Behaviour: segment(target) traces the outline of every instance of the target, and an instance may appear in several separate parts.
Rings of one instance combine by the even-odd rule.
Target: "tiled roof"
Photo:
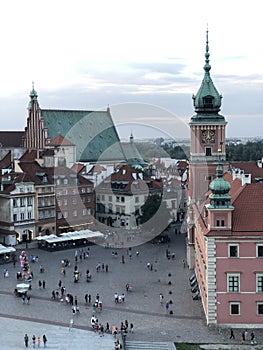
[[[24,131],[0,131],[0,141],[1,147],[5,148],[12,147],[23,147],[23,142],[22,140],[24,135]]]
[[[52,140],[51,141],[48,145],[55,146],[62,146],[60,145],[69,146],[74,146],[74,144],[67,139],[68,138],[61,136],[63,135],[59,135],[57,136]]]
[[[4,158],[0,160],[0,169],[3,169],[9,167],[11,164],[12,159],[11,158],[11,151],[9,151],[4,157]]]
[[[251,161],[249,162],[231,162],[231,166],[238,169],[243,170],[245,174],[251,174],[252,176],[252,182],[255,182],[255,178],[263,178],[263,168],[260,168],[257,164],[257,162],[253,162]]]
[[[71,170],[78,174],[84,172],[85,172],[86,168],[87,167],[83,164],[79,163],[75,163],[71,168]]]
[[[121,148],[119,137],[116,130],[109,110],[105,111],[64,110],[55,110],[41,109],[41,116],[44,121],[44,125],[48,130],[48,135],[50,139],[53,139],[59,135],[61,135],[71,142],[76,145],[76,155],[77,161],[82,161],[115,160],[125,160],[125,157]]]
[[[121,188],[120,192],[132,193],[132,194],[141,192],[142,191],[146,191],[148,188],[147,184],[151,184],[151,190],[162,190],[163,184],[161,180],[156,180],[146,177],[139,171],[126,164],[122,166],[115,172],[105,179],[97,188],[97,190],[114,190],[114,184],[117,184],[116,191],[118,191],[118,185],[121,184],[125,185]],[[132,186],[136,184],[136,186]]]
[[[263,211],[263,184],[252,183],[254,184],[246,184],[243,188],[239,195],[233,202],[235,208],[233,212],[233,231],[248,231],[246,232],[261,231],[263,234],[263,219],[262,215]]]
[[[100,174],[101,172],[106,170],[106,168],[100,165],[97,164],[93,166],[88,173],[89,174],[91,175],[97,173],[95,174]]]

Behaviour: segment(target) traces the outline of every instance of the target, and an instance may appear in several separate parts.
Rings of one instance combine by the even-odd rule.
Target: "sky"
[[[176,138],[189,137],[189,120],[194,113],[192,95],[197,93],[204,74],[206,30],[208,26],[211,72],[211,77],[217,89],[223,96],[221,112],[228,120],[227,137],[262,136],[263,126],[263,47],[262,40],[263,26],[261,0],[180,1],[172,0],[78,0],[72,1],[66,0],[24,1],[1,2],[0,9],[1,48],[0,67],[0,110],[1,130],[25,130],[29,95],[33,81],[41,108],[100,110],[109,107],[120,138],[128,138],[132,131],[135,138],[164,136]]]

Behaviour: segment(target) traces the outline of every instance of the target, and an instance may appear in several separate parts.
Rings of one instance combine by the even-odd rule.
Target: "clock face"
[[[205,143],[214,143],[215,141],[215,131],[213,130],[206,130],[202,131],[202,142]]]

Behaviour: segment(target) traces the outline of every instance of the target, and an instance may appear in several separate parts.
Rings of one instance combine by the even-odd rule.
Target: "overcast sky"
[[[92,0],[62,0],[28,1],[15,0],[1,2],[0,9],[1,48],[0,81],[0,106],[1,130],[23,130],[26,125],[28,97],[33,80],[41,108],[103,110],[109,105],[121,138],[127,137],[132,130],[135,138],[157,136],[163,134],[174,137],[189,137],[188,121],[194,113],[191,96],[197,92],[204,74],[206,29],[208,23],[211,72],[212,79],[219,92],[223,95],[221,112],[228,121],[227,136],[263,136],[263,43],[262,39],[263,27],[261,0],[180,1],[172,0]]]

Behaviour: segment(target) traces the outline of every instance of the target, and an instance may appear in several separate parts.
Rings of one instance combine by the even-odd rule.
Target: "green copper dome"
[[[215,179],[211,182],[209,187],[213,194],[222,195],[227,194],[229,191],[231,187],[228,181],[226,181],[223,177],[223,168],[221,164],[220,163],[217,167],[217,178]]]
[[[222,164],[218,164],[217,169],[217,177],[211,182],[209,187],[212,193],[209,196],[210,200],[210,204],[208,208],[224,208],[229,207],[227,208],[233,207],[230,205],[231,197],[229,193],[231,186],[228,181],[226,181],[223,177],[223,169]]]
[[[224,117],[217,112],[220,112],[222,95],[218,93],[217,89],[214,85],[210,75],[210,71],[211,67],[209,62],[210,52],[209,54],[208,35],[208,30],[206,36],[206,46],[205,61],[204,70],[205,72],[203,80],[199,89],[196,95],[193,95],[193,102],[196,114],[196,115],[192,117],[192,121],[204,120],[211,121],[217,120],[224,121]]]

